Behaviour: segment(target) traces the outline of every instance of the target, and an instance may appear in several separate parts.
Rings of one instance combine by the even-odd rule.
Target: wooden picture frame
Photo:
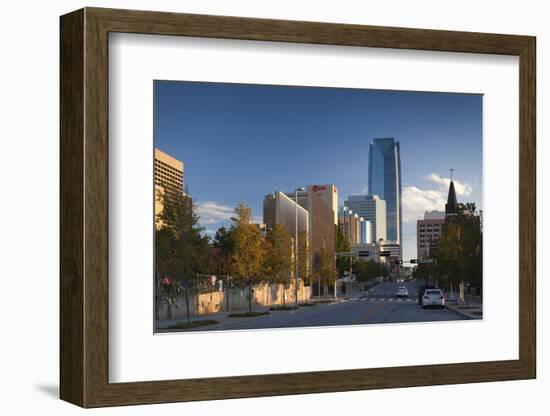
[[[534,37],[524,36],[459,32],[245,18],[92,8],[86,8],[62,16],[60,22],[61,110],[60,131],[61,136],[60,293],[60,395],[62,399],[83,407],[92,407],[344,391],[370,389],[527,379],[536,378],[536,225],[535,60],[536,42]],[[519,325],[519,360],[514,360],[297,373],[126,383],[108,383],[108,113],[108,36],[110,32],[305,43],[472,53],[512,55],[519,57],[520,182]]]

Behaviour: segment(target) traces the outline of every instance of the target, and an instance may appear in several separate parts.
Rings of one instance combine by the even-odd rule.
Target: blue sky
[[[459,202],[474,202],[482,209],[482,95],[353,89],[187,82],[156,81],[154,85],[155,99],[155,146],[185,163],[185,183],[197,204],[202,224],[210,235],[222,224],[229,224],[233,209],[240,200],[251,206],[255,218],[261,223],[263,196],[275,190],[288,191],[310,184],[333,183],[339,189],[340,206],[347,195],[364,193],[367,183],[369,142],[376,137],[393,137],[400,142],[403,192],[403,225],[404,259],[416,258],[416,219],[421,218],[426,209],[444,209],[448,187],[449,169],[453,167]]]

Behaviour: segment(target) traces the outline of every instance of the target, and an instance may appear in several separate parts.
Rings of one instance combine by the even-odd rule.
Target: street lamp
[[[303,192],[305,189],[302,187],[295,189],[295,280],[295,307],[298,308],[298,208],[297,210],[298,204],[298,192]]]

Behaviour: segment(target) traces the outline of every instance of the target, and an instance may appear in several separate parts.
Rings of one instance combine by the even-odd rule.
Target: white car
[[[397,289],[395,296],[398,297],[407,297],[409,296],[408,289],[404,286],[399,286]]]
[[[441,308],[445,308],[445,298],[443,292],[439,289],[426,289],[422,297],[421,301],[421,305],[424,309],[429,306],[436,306]]]

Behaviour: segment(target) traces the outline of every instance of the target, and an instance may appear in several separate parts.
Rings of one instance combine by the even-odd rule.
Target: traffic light
[[[404,263],[403,262],[402,260],[396,260],[395,263],[396,265],[400,265]]]
[[[410,262],[411,264],[415,264],[418,263],[418,259],[411,259]]]

